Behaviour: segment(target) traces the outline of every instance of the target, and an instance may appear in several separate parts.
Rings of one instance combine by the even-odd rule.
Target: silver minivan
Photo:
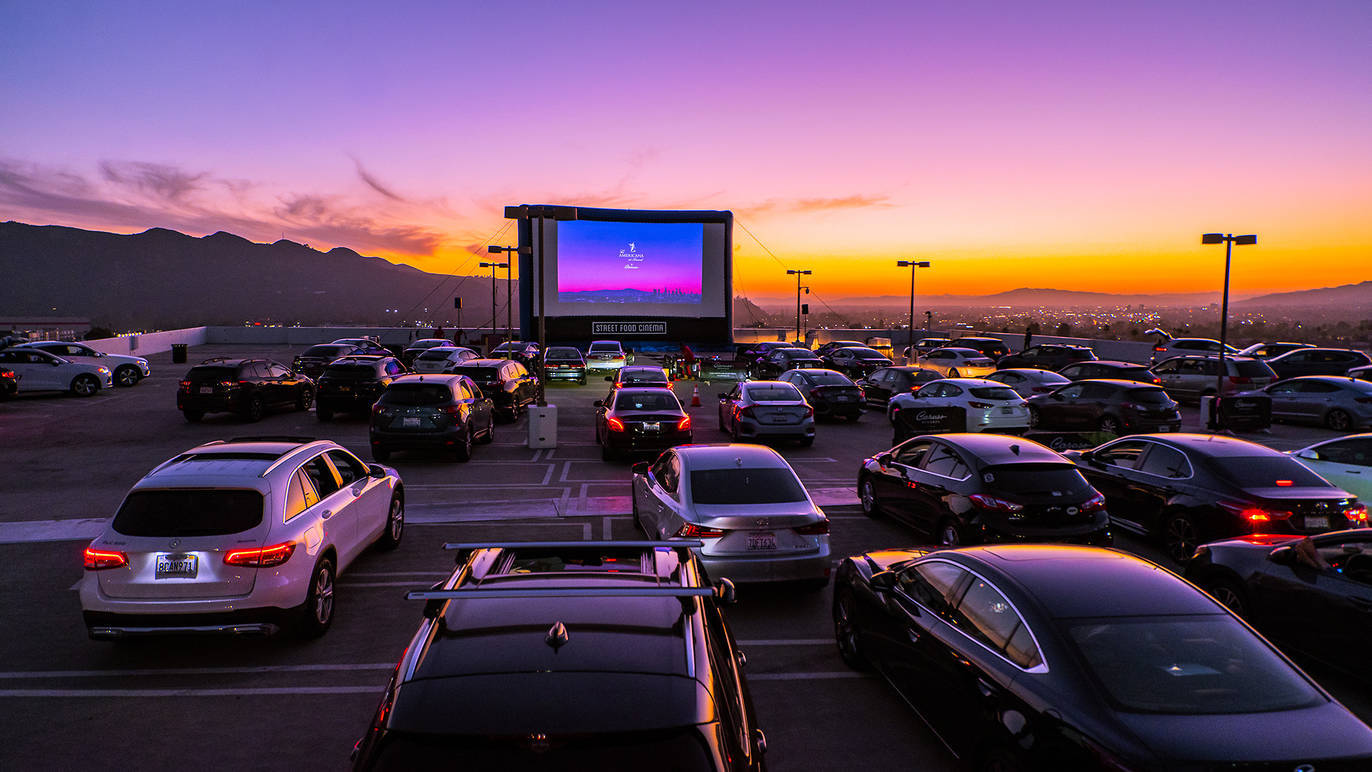
[[[1151,371],[1162,381],[1161,385],[1173,399],[1198,401],[1202,396],[1215,395],[1219,361],[1218,357],[1202,355],[1184,355],[1170,358],[1154,366]],[[1264,361],[1251,357],[1225,356],[1226,377],[1222,381],[1222,396],[1260,389],[1274,382],[1277,376]]]

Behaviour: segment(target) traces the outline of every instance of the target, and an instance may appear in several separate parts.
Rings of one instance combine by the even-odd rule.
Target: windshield
[[[674,396],[664,393],[633,393],[619,392],[616,398],[614,409],[619,410],[642,410],[661,411],[666,410],[675,411],[679,410],[679,405]]]
[[[470,377],[478,383],[495,383],[498,379],[498,369],[493,367],[457,367],[454,372]]]
[[[325,375],[340,375],[356,377],[366,377],[375,375],[375,371],[372,365],[354,364],[346,364],[344,365],[331,365],[325,368]]]
[[[972,396],[984,399],[1001,400],[1020,401],[1020,397],[1014,390],[1004,387],[974,387],[969,389]]]
[[[1248,629],[1227,614],[1169,617],[1128,617],[1067,621],[1067,631],[1095,678],[1101,683],[1109,697],[1125,711],[1176,714],[1212,714],[1264,712],[1308,707],[1324,702],[1320,694]]]
[[[442,404],[451,399],[451,392],[447,386],[440,384],[410,383],[391,384],[379,399],[380,404],[399,406],[429,406]]]
[[[764,504],[806,501],[804,488],[791,470],[787,468],[764,468],[735,468],[711,470],[697,470],[690,473],[691,496],[695,504],[721,505],[732,504]]]
[[[419,355],[417,359],[426,361],[439,360],[444,360],[457,351],[453,348],[431,348]]]
[[[1091,486],[1074,466],[1065,464],[1041,463],[1023,463],[988,466],[983,471],[983,478],[991,489],[1008,493],[1051,495],[1055,492],[1075,499],[1089,493]]]
[[[306,350],[302,355],[304,357],[338,357],[351,350],[353,346],[325,344],[313,346]]]
[[[263,496],[255,490],[210,490],[187,489],[138,491],[130,493],[113,520],[113,530],[124,535],[144,537],[186,537],[236,534],[253,528],[261,523],[263,516]]]
[[[746,395],[749,399],[760,402],[771,401],[799,401],[801,397],[798,391],[792,386],[788,384],[779,384],[766,386],[751,386],[746,389]]]
[[[1272,457],[1227,457],[1222,459],[1209,459],[1209,465],[1218,475],[1242,488],[1303,487],[1331,488],[1330,484],[1294,459],[1286,456]]]
[[[1126,392],[1127,399],[1137,403],[1151,405],[1167,405],[1172,401],[1163,389],[1157,388],[1148,388],[1144,389],[1131,389]]]
[[[223,381],[234,380],[237,376],[237,372],[235,368],[227,367],[194,367],[188,374],[188,379]]]

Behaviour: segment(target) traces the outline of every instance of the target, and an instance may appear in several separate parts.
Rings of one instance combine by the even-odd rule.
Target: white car
[[[271,633],[290,626],[305,636],[323,635],[334,620],[336,580],[369,545],[391,550],[399,544],[405,523],[402,481],[395,469],[365,464],[347,450],[330,441],[298,442],[250,438],[239,441],[214,441],[194,448],[161,464],[135,484],[101,534],[86,547],[79,595],[85,623],[93,640],[165,633]]]
[[[976,349],[956,347],[942,347],[919,357],[916,363],[918,367],[934,371],[947,378],[980,378],[995,372],[997,368],[994,361]]]
[[[828,583],[832,567],[828,518],[815,504],[787,460],[770,447],[746,444],[705,444],[677,446],[662,453],[655,462],[634,464],[631,484],[634,523],[653,540],[698,539],[705,546],[693,549],[712,577],[744,582],[804,581],[814,590]]]
[[[38,349],[22,347],[13,347],[0,350],[0,367],[14,371],[22,380],[23,392],[38,391],[68,391],[78,396],[93,396],[102,388],[112,387],[112,377],[110,369],[101,365],[73,362]]]
[[[1071,382],[1068,378],[1051,371],[1033,368],[1013,368],[997,371],[986,376],[985,379],[998,382],[1008,386],[1021,396],[1026,398],[1040,394],[1046,394],[1061,386]]]
[[[631,360],[618,341],[600,340],[591,342],[585,357],[587,371],[606,370],[617,370],[628,364]]]
[[[1202,354],[1217,355],[1222,347],[1227,355],[1239,354],[1238,350],[1229,344],[1222,345],[1218,340],[1206,338],[1174,338],[1164,331],[1155,328],[1147,330],[1144,335],[1157,335],[1149,364],[1156,364],[1174,356],[1190,354]]]
[[[429,348],[415,358],[411,364],[412,372],[424,374],[452,372],[454,368],[466,361],[480,358],[479,354],[470,348],[449,346]]]
[[[1356,495],[1363,503],[1372,500],[1372,433],[1345,436],[1318,443],[1289,453],[1299,462],[1334,485]]]
[[[132,386],[138,383],[141,379],[150,375],[149,363],[147,359],[135,356],[110,354],[98,351],[85,344],[76,342],[43,341],[22,344],[15,348],[29,348],[38,349],[75,363],[100,365],[110,369],[114,386]]]
[[[897,412],[905,409],[936,407],[962,407],[966,414],[966,432],[993,431],[1026,431],[1030,424],[1029,409],[1025,400],[1005,384],[985,379],[957,378],[931,382],[910,393],[901,393],[892,398],[888,406],[888,419],[894,424]]]

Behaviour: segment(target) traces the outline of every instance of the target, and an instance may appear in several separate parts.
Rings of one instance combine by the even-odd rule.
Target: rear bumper
[[[369,444],[373,447],[383,447],[389,449],[429,449],[455,446],[464,435],[465,427],[454,427],[443,431],[423,432],[412,432],[380,431],[374,429],[369,432]]]
[[[691,432],[671,432],[653,436],[643,435],[632,435],[626,432],[611,432],[606,435],[606,446],[612,450],[624,452],[651,451],[659,452],[678,445],[689,444],[694,440]]]
[[[815,400],[811,403],[817,415],[834,416],[852,416],[862,414],[863,400],[854,399],[850,402],[824,401]]]
[[[113,640],[156,635],[272,635],[287,626],[290,610],[279,608],[264,608],[239,611],[197,614],[119,614],[85,611],[83,616],[90,638],[98,640]]]
[[[786,424],[782,425],[766,424],[761,424],[754,420],[746,418],[738,421],[738,428],[740,436],[761,438],[772,437],[814,437],[815,429],[813,418],[807,419],[802,424]]]
[[[734,582],[749,583],[778,582],[826,578],[830,576],[832,567],[830,547],[826,539],[817,551],[794,555],[742,555],[710,556],[696,552],[712,579],[728,578]]]
[[[1014,414],[1000,414],[997,408],[995,413],[990,413],[975,411],[968,411],[967,422],[969,431],[1005,430],[1024,430],[1029,428],[1029,416],[1028,409],[1026,408]]]
[[[347,394],[329,393],[317,393],[315,399],[317,405],[336,411],[359,411],[369,409],[379,397],[381,393],[360,392]]]
[[[582,368],[574,370],[562,369],[558,370],[552,369],[547,370],[546,377],[548,381],[563,380],[569,380],[578,381],[586,379],[586,368]]]
[[[238,394],[205,396],[178,394],[177,399],[177,406],[179,410],[186,411],[190,410],[204,412],[236,412],[242,408],[242,399]]]

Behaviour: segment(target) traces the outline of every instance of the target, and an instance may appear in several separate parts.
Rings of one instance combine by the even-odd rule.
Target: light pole
[[[497,296],[497,286],[496,269],[502,267],[509,268],[508,260],[505,262],[480,262],[480,268],[491,268],[492,282],[492,336],[494,341],[498,337],[497,328],[496,300]],[[505,353],[507,358],[512,354],[509,349],[513,347],[508,347]]]
[[[511,256],[506,259],[507,277],[507,340],[514,340],[512,320],[512,282],[511,265],[514,259],[514,255],[520,254],[519,248],[510,246],[488,245],[488,253],[506,253]],[[525,253],[529,252],[529,248],[525,248]]]
[[[796,308],[796,326],[797,338],[799,341],[801,334],[801,277],[804,275],[812,275],[812,270],[791,270],[789,269],[785,272],[789,275],[795,275],[797,283]]]
[[[898,267],[909,267],[911,271],[910,293],[909,306],[909,321],[907,345],[911,348],[912,352],[915,341],[913,336],[915,315],[914,308],[915,286],[915,272],[917,268],[929,268],[932,264],[928,261],[898,260],[897,263]]]
[[[1202,245],[1225,243],[1226,247],[1224,284],[1222,300],[1219,354],[1216,387],[1215,401],[1211,408],[1210,429],[1215,430],[1221,429],[1220,413],[1219,409],[1226,369],[1225,350],[1227,343],[1227,312],[1229,300],[1230,271],[1233,245],[1255,245],[1257,236],[1253,234],[1239,235],[1216,233],[1202,234]]]

